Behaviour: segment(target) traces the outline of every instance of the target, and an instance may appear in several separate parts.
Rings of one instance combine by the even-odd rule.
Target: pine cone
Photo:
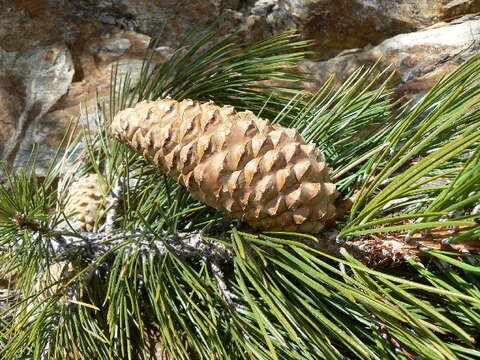
[[[61,287],[61,285],[56,283],[65,278],[66,279],[71,278],[75,273],[75,269],[72,263],[70,262],[61,261],[61,262],[52,263],[49,267],[47,271],[39,276],[35,285],[35,290],[40,293],[41,292],[48,288],[47,294],[50,295],[56,293]],[[66,299],[65,298],[60,301],[65,303]]]
[[[313,145],[306,144],[296,130],[270,124],[249,111],[237,112],[230,106],[218,106],[211,102],[203,104],[192,100],[175,101],[169,98],[158,101],[144,101],[117,114],[112,122],[111,131],[116,138],[130,145],[134,150],[159,167],[161,171],[189,189],[195,198],[235,218],[240,218],[255,228],[263,230],[292,231],[316,233],[322,229],[326,221],[333,218],[335,214],[334,200],[337,196],[335,185],[331,182],[324,155]]]
[[[65,207],[65,213],[67,216],[71,215],[70,222],[77,229],[89,231],[93,230],[99,218],[100,217],[106,201],[105,190],[105,183],[103,179],[100,175],[94,173],[92,174],[88,174],[81,177],[70,185],[67,196],[67,201]]]

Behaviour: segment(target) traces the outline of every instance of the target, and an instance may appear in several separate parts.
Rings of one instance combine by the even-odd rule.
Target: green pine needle
[[[280,34],[254,45],[243,45],[238,34],[222,37],[213,32],[188,38],[165,64],[153,63],[154,42],[146,56],[139,81],[134,85],[129,75],[122,78],[113,70],[110,103],[99,105],[79,139],[70,143],[62,160],[54,162],[44,179],[35,177],[34,156],[27,172],[4,168],[5,183],[0,186],[0,279],[7,283],[5,300],[0,292],[0,359],[150,359],[156,349],[174,359],[312,359],[475,359],[480,357],[480,255],[428,248],[425,233],[448,235],[443,245],[479,248],[480,154],[480,55],[475,55],[437,84],[417,104],[403,104],[393,98],[392,75],[375,67],[357,70],[340,88],[334,89],[330,78],[315,95],[300,90],[299,82],[306,79],[294,69],[308,53],[309,42],[299,40],[294,33]],[[255,233],[238,222],[227,222],[220,213],[194,200],[186,189],[158,173],[156,168],[108,135],[108,125],[118,111],[146,99],[159,99],[167,96],[234,105],[238,109],[248,109],[272,121],[298,129],[305,139],[324,150],[342,198],[358,196],[350,212],[338,221],[337,243],[327,232],[317,236],[287,233]],[[68,186],[81,175],[93,172],[104,176],[108,194],[120,187],[120,196],[106,211],[114,214],[110,228],[87,233],[57,225],[74,219],[63,212]],[[425,259],[407,257],[384,268],[372,268],[359,261],[361,250],[351,245],[373,239],[402,241],[409,237],[424,246]],[[190,240],[211,250],[188,256],[178,248]],[[330,245],[338,251],[333,255],[326,245]],[[160,243],[162,251],[151,250]],[[220,247],[223,255],[214,256]]]

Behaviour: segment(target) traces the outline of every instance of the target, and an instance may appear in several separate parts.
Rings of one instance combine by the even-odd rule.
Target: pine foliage
[[[45,178],[34,177],[35,158],[27,170],[15,172],[5,166],[0,193],[0,359],[11,359],[410,359],[475,359],[480,357],[480,257],[480,54],[472,57],[437,84],[417,103],[395,101],[391,89],[392,76],[375,68],[357,70],[338,90],[329,79],[315,95],[296,87],[303,76],[295,72],[296,64],[308,54],[309,42],[299,41],[293,33],[282,34],[253,45],[243,47],[237,35],[220,38],[214,32],[187,40],[166,64],[153,65],[153,43],[137,84],[113,71],[111,101],[100,105],[79,138],[69,142],[64,157],[54,160]],[[318,236],[296,233],[258,232],[237,221],[231,220],[192,198],[186,190],[109,134],[108,127],[116,113],[141,101],[162,99],[168,96],[176,100],[191,99],[231,105],[240,110],[247,109],[264,118],[298,130],[304,138],[324,151],[342,199],[351,202],[351,209]],[[76,211],[66,210],[72,199],[71,187],[89,173],[103,179],[97,197],[106,197],[94,207],[102,207],[88,229],[75,226]]]

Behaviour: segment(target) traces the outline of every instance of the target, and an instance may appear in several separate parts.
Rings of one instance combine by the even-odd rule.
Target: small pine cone
[[[70,262],[61,261],[61,262],[52,263],[45,272],[39,273],[34,284],[34,290],[38,296],[27,302],[25,307],[18,307],[18,311],[17,316],[24,312],[31,313],[31,312],[36,313],[28,318],[32,321],[41,313],[46,303],[45,301],[48,297],[56,294],[62,290],[62,285],[64,284],[75,275],[76,271],[72,263]],[[59,298],[58,305],[64,305],[69,301],[68,296],[64,295]]]
[[[193,197],[235,218],[240,218],[256,229],[278,231],[319,232],[327,221],[335,216],[334,200],[337,196],[335,185],[330,182],[330,171],[327,167],[324,156],[314,145],[306,144],[297,130],[271,124],[248,111],[236,112],[232,106],[219,107],[212,102],[202,103],[190,100],[176,101],[169,98],[158,101],[144,101],[117,114],[111,124],[111,132],[117,139],[130,145],[134,150],[159,167],[161,171],[189,189]]]
[[[102,215],[106,201],[105,190],[106,185],[102,177],[98,174],[92,173],[81,177],[70,185],[67,196],[67,200],[64,211],[67,216],[71,215],[70,222],[76,229],[89,231],[93,230],[98,220]]]
[[[61,285],[56,283],[64,278],[69,279],[75,274],[75,270],[73,264],[69,262],[61,262],[53,263],[49,266],[48,271],[40,275],[35,284],[35,291],[41,292],[47,288],[48,288],[48,294],[52,294],[56,292],[60,289]]]

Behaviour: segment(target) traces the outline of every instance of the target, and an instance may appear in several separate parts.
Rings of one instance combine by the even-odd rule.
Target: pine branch
[[[315,96],[290,88],[293,99],[281,95],[283,86],[264,86],[261,81],[274,78],[293,82],[301,78],[290,70],[303,55],[306,43],[296,41],[292,34],[280,35],[257,45],[241,47],[236,36],[216,40],[209,34],[177,52],[170,62],[155,67],[147,58],[139,83],[132,88],[129,78],[119,79],[112,73],[112,100],[108,107],[98,107],[94,132],[85,131],[81,141],[73,144],[62,163],[40,182],[31,173],[6,171],[8,184],[0,188],[0,269],[3,276],[12,278],[12,306],[6,306],[0,325],[0,357],[8,360],[32,358],[148,359],[151,355],[150,337],[176,359],[354,359],[402,359],[414,356],[432,359],[472,359],[480,356],[475,340],[480,334],[479,226],[479,190],[478,85],[475,81],[480,56],[473,57],[436,87],[415,107],[400,107],[392,100],[388,80],[383,82],[373,69],[359,70],[336,92],[328,82]],[[185,189],[159,174],[157,169],[108,136],[108,125],[118,111],[143,99],[155,99],[169,94],[177,99],[190,97],[257,111],[273,121],[296,128],[325,151],[343,195],[355,194],[336,210],[343,215],[317,236],[294,233],[259,233],[212,210],[194,200]],[[93,223],[94,231],[81,231],[61,222],[75,222],[75,214],[64,214],[63,198],[75,180],[87,174],[97,174],[105,183],[103,208]],[[366,139],[355,137],[364,128]],[[58,178],[66,186],[55,187]]]

